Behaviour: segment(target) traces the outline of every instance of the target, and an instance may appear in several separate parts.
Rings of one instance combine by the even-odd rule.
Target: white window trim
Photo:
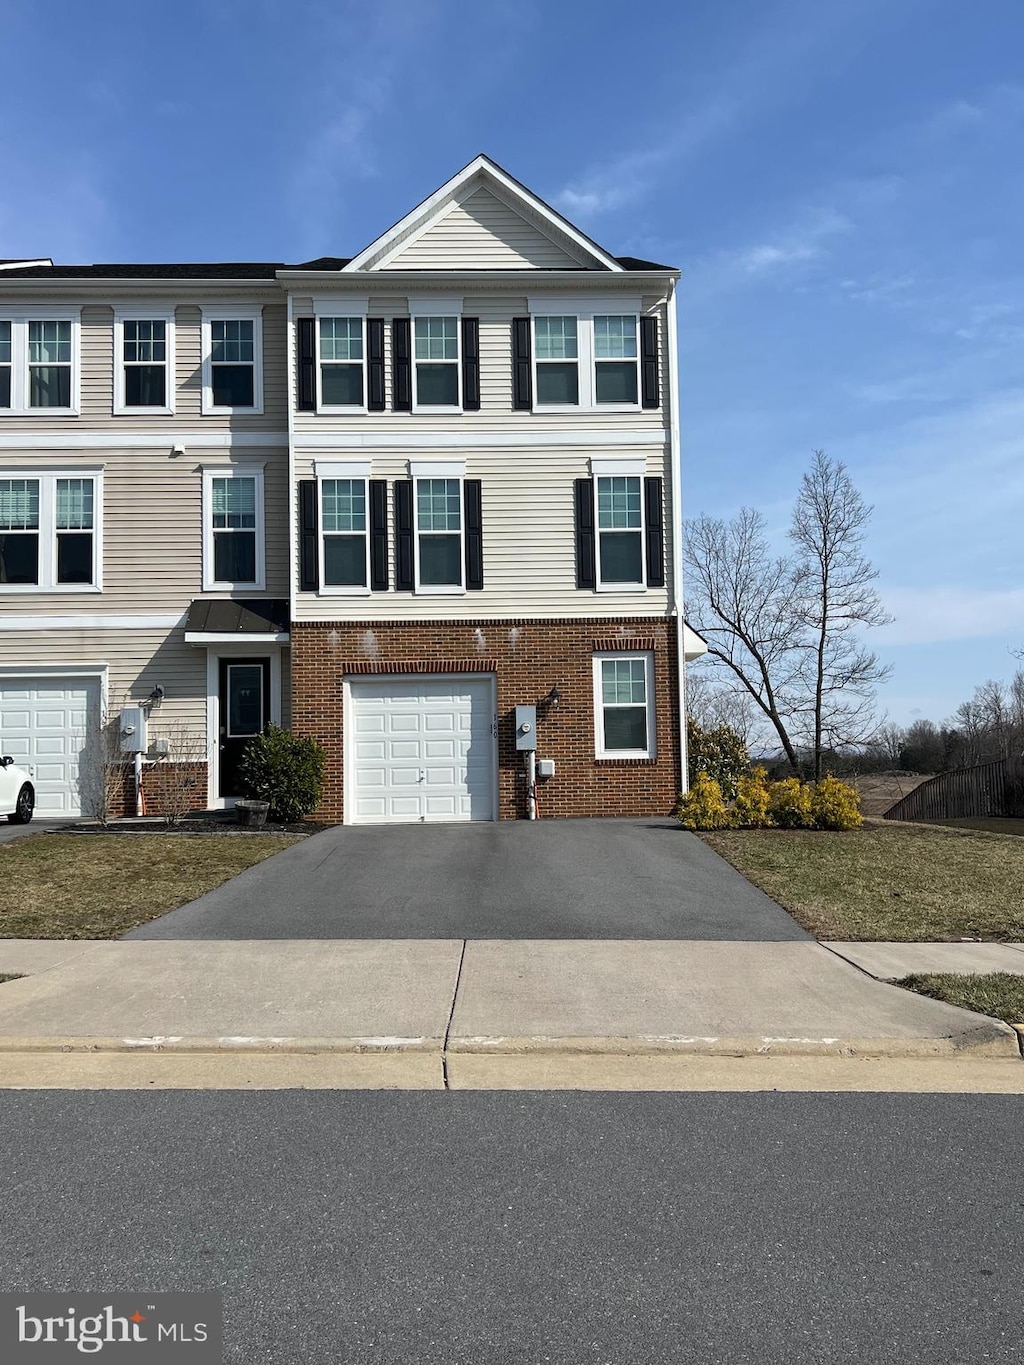
[[[583,298],[568,296],[528,296],[528,308],[531,319],[531,365],[534,397],[533,410],[542,413],[636,413],[642,409],[640,362],[640,319],[643,314],[641,297],[624,294]],[[635,316],[637,320],[637,402],[625,404],[598,403],[596,397],[596,361],[594,339],[594,316]],[[545,316],[575,317],[577,321],[577,361],[579,376],[579,404],[550,404],[537,402],[537,351],[534,318]]]
[[[117,305],[114,314],[114,382],[113,415],[173,415],[175,410],[176,379],[175,360],[175,310],[173,305],[161,303],[151,304],[144,301],[136,305]],[[125,400],[124,325],[125,321],[160,321],[164,323],[166,340],[165,383],[166,404],[161,406],[127,406]]]
[[[409,461],[409,470],[413,483],[413,529],[414,589],[416,594],[427,596],[466,596],[465,541],[465,500],[464,495],[465,461]],[[420,534],[418,522],[418,482],[423,479],[457,480],[459,484],[460,540],[459,560],[460,580],[459,585],[422,585],[420,581]]]
[[[323,413],[364,414],[368,412],[368,341],[367,330],[368,296],[318,296],[313,299],[315,326],[314,344],[316,368],[316,412]],[[320,357],[320,321],[326,317],[360,318],[362,322],[362,382],[363,402],[359,404],[324,404],[322,394],[322,367],[324,363],[356,363],[352,362],[323,362]]]
[[[596,574],[596,591],[604,593],[639,593],[647,591],[647,534],[644,495],[645,462],[641,459],[600,460],[592,459],[590,463],[593,483]],[[641,540],[641,582],[626,582],[604,581],[602,573],[602,532],[600,520],[598,479],[610,477],[638,478],[640,482],[640,528],[628,528],[631,534],[639,529]]]
[[[103,592],[103,466],[43,469],[0,467],[0,479],[35,479],[40,483],[39,548],[39,576],[42,581],[37,584],[0,584],[0,595],[77,594],[95,594]],[[88,584],[58,584],[57,579],[57,542],[55,485],[57,480],[67,478],[93,480],[93,582]]]
[[[596,759],[619,760],[652,760],[656,758],[656,740],[654,694],[654,655],[650,652],[609,651],[593,654],[593,665],[595,742],[595,755]],[[645,669],[646,715],[647,725],[647,747],[643,750],[609,750],[605,748],[604,729],[604,706],[602,690],[602,663],[612,661],[628,661],[643,660]]]
[[[370,580],[371,567],[370,563],[371,515],[369,488],[371,465],[369,461],[326,461],[316,460],[314,464],[314,471],[317,482],[318,596],[357,597],[369,596],[372,590]],[[327,584],[325,570],[325,533],[323,525],[323,481],[345,479],[364,482],[365,492],[366,520],[365,541],[366,563],[366,585]]]
[[[12,324],[11,406],[0,409],[0,421],[5,416],[27,416],[45,419],[56,416],[79,416],[81,404],[81,305],[60,307],[36,306],[14,308],[0,307],[0,320],[8,321]],[[71,323],[71,405],[67,407],[32,407],[28,405],[29,392],[28,325],[32,321],[67,321]]]
[[[202,543],[203,591],[244,591],[261,592],[265,590],[266,576],[265,551],[265,467],[261,464],[220,466],[211,464],[202,466],[202,510],[203,520]],[[212,483],[215,478],[244,478],[255,479],[255,551],[257,578],[255,582],[231,582],[214,579],[215,570]]]
[[[235,305],[229,301],[223,304],[205,304],[202,310],[202,401],[201,410],[203,415],[262,414],[264,405],[263,384],[263,351],[262,306]],[[250,407],[215,406],[213,401],[212,374],[212,331],[211,324],[215,321],[236,321],[253,321],[254,361],[254,404]]]
[[[462,336],[462,319],[464,300],[459,296],[409,296],[408,301],[411,334],[410,341],[412,376],[412,412],[430,414],[456,414],[464,412]],[[456,337],[457,355],[454,361],[440,362],[416,361],[416,319],[425,317],[454,317],[456,321]],[[418,404],[418,363],[446,363],[455,365],[457,381],[458,403],[453,405]]]

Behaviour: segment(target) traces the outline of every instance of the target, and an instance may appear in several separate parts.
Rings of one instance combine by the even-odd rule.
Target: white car
[[[17,765],[11,756],[2,756],[0,760],[0,815],[6,815],[9,823],[26,824],[31,821],[35,806],[35,792],[31,774]]]

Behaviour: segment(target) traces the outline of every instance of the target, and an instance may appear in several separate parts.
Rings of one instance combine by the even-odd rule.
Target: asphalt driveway
[[[585,819],[414,826],[337,827],[309,838],[248,870],[209,894],[125,935],[130,939],[663,939],[782,942],[810,938],[783,909],[744,879],[697,838],[667,819]]]

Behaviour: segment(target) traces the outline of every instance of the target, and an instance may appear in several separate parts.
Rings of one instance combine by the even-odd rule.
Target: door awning
[[[289,642],[289,604],[287,599],[255,599],[206,598],[192,600],[185,619],[185,641],[192,644],[205,645],[220,643],[270,643],[285,644]]]

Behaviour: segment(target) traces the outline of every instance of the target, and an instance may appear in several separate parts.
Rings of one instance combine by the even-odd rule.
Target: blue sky
[[[179,0],[172,6],[52,0],[44,6],[0,1],[5,63],[0,171],[0,256],[48,255],[59,261],[286,259],[353,254],[481,150],[487,152],[616,254],[637,254],[679,266],[686,512],[731,516],[741,501],[761,509],[781,542],[799,478],[816,446],[845,461],[875,512],[868,547],[895,623],[874,636],[894,672],[881,697],[892,720],[946,716],[980,681],[1014,671],[1010,649],[1024,645],[1024,268],[1021,264],[1024,9],[1018,0],[688,0],[631,7],[599,0],[395,0],[374,5],[300,0]]]

